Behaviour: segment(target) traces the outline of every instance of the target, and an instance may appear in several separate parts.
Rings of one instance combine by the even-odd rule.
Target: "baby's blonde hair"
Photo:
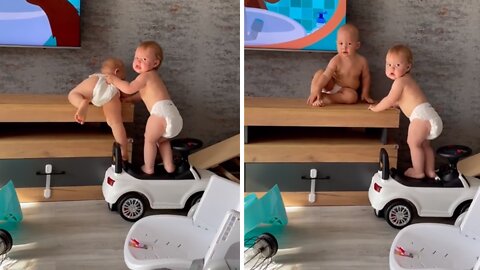
[[[348,23],[340,27],[338,31],[345,31],[349,32],[352,36],[354,40],[359,41],[360,36],[359,35],[359,31],[357,27],[352,24]]]
[[[387,55],[390,54],[400,55],[406,59],[409,64],[413,64],[413,55],[411,50],[408,46],[401,44],[399,44],[392,47],[388,50]]]
[[[116,74],[115,75],[120,78],[123,79],[125,79],[126,75],[125,66],[123,61],[117,58],[111,57],[109,57],[103,61],[102,66],[105,65],[111,65],[114,70],[118,70]]]
[[[157,42],[153,41],[144,41],[139,44],[138,48],[147,49],[152,49],[155,55],[155,56],[159,61],[159,65],[156,66],[155,69],[158,69],[160,66],[163,60],[163,50],[159,44]]]

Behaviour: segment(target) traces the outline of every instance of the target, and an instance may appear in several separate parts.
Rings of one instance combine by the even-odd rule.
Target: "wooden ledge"
[[[35,95],[25,94],[0,94],[0,122],[74,122],[74,115],[77,109],[70,104],[66,95],[53,95],[39,94]],[[102,108],[90,104],[87,117],[87,122],[106,122]],[[122,114],[124,122],[133,122],[133,113],[134,105],[130,103],[122,103]]]
[[[278,163],[301,162],[361,162],[372,163],[379,162],[379,153],[381,148],[385,148],[389,155],[391,166],[396,166],[397,162],[397,153],[398,145],[391,140],[384,146],[376,136],[372,135],[368,135],[363,132],[346,128],[333,129],[321,128],[285,128],[273,127],[268,129],[270,131],[259,134],[252,134],[252,139],[244,147],[245,156],[244,161],[254,163]],[[258,127],[261,131],[266,129]]]
[[[110,130],[94,130],[86,128],[86,130],[74,129],[59,131],[61,130],[44,130],[32,132],[31,131],[18,129],[10,132],[4,130],[0,135],[0,159],[38,158],[81,157],[110,157],[112,152],[112,144],[114,140]]]
[[[368,198],[368,191],[333,191],[331,192],[316,192],[316,199],[314,203],[310,203],[308,200],[309,192],[281,192],[282,197],[285,207],[294,206],[366,206],[370,205]],[[254,192],[258,198],[262,197],[266,192]]]
[[[254,97],[245,97],[245,108],[244,112],[245,116],[245,126],[295,126],[340,127],[362,127],[385,128],[399,128],[399,117],[400,113],[398,109],[389,109],[385,111],[377,113],[368,110],[368,104],[354,104],[350,105],[338,104],[322,107],[313,107],[306,104],[306,99],[290,98]]]
[[[94,186],[76,186],[54,187],[51,188],[51,197],[47,199],[43,197],[44,191],[44,187],[20,188],[15,188],[16,192],[21,203],[32,202],[41,202],[64,201],[94,200],[103,200],[104,198],[102,192],[101,185],[96,185]]]

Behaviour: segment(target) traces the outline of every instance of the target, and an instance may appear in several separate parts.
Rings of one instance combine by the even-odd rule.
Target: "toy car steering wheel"
[[[203,144],[199,139],[189,138],[182,138],[178,139],[174,139],[170,142],[173,149],[181,152],[189,152],[200,148],[204,145]]]
[[[450,164],[450,168],[455,169],[459,159],[469,156],[472,152],[472,149],[466,146],[460,145],[446,145],[448,146],[443,146],[438,149],[437,152],[438,155],[447,158]]]

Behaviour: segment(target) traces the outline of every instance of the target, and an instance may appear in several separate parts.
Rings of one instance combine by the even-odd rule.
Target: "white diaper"
[[[91,102],[93,104],[98,107],[100,107],[107,103],[118,93],[118,89],[112,85],[107,83],[105,77],[105,75],[101,74],[93,74],[88,77],[97,76],[98,80],[93,90],[93,96]]]
[[[435,110],[429,103],[423,103],[421,104],[416,106],[409,117],[410,121],[412,121],[415,119],[427,120],[429,121],[431,126],[429,135],[427,138],[428,140],[432,140],[438,137],[441,133],[443,129],[443,123],[437,112]]]
[[[151,115],[155,115],[160,117],[164,117],[166,121],[166,129],[163,135],[164,138],[173,138],[179,134],[183,127],[183,120],[177,108],[171,100],[162,100],[155,103],[152,108],[150,112]]]
[[[323,90],[322,88],[322,93],[330,94],[334,94],[338,92],[342,89],[342,87],[336,84],[335,84],[333,88],[331,88],[333,89],[329,91],[324,88]]]

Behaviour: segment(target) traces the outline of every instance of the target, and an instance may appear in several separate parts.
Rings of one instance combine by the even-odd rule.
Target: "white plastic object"
[[[46,164],[45,168],[46,178],[46,186],[44,190],[44,198],[49,199],[51,195],[50,182],[51,181],[52,165],[50,164]]]
[[[311,184],[311,190],[308,197],[308,201],[311,203],[314,203],[316,199],[315,190],[315,179],[317,176],[317,170],[315,169],[311,169],[310,172]]]

